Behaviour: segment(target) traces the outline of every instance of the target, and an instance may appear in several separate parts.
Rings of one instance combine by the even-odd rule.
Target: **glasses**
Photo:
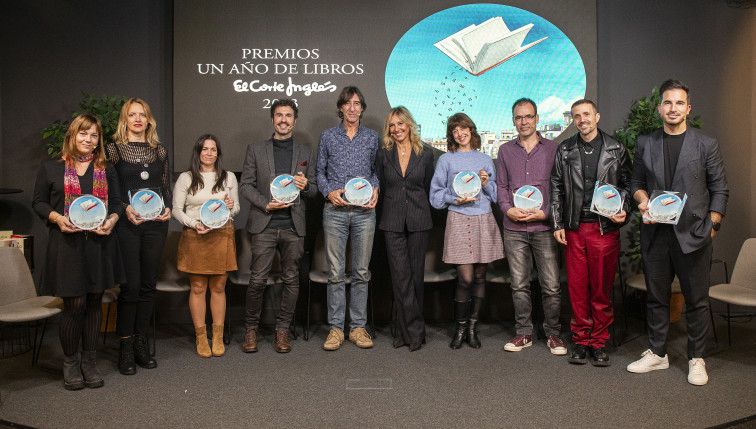
[[[532,121],[535,117],[535,115],[529,114],[530,115],[518,116],[514,116],[513,118],[515,122],[521,122],[524,120]]]

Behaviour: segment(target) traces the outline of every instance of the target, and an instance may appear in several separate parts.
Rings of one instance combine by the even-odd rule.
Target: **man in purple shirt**
[[[558,144],[542,137],[536,130],[539,119],[535,102],[527,98],[521,98],[512,105],[513,121],[518,133],[516,138],[500,146],[496,162],[498,203],[505,216],[503,220],[503,242],[510,268],[512,292],[516,323],[516,336],[505,345],[504,350],[515,352],[531,345],[533,326],[531,313],[530,277],[534,258],[541,287],[544,315],[543,327],[547,337],[547,345],[553,355],[566,355],[567,351],[559,335],[560,290],[557,245],[548,222],[548,204],[543,204],[537,209],[516,208],[513,194],[520,188],[527,185],[533,186],[542,193],[542,202],[549,202],[549,180]]]
[[[368,283],[370,279],[369,264],[372,250],[375,226],[375,209],[379,186],[375,165],[375,158],[379,143],[378,133],[361,125],[360,121],[366,105],[363,95],[357,87],[350,86],[343,89],[337,102],[337,112],[342,121],[338,126],[325,130],[321,135],[318,149],[317,172],[317,185],[327,200],[324,208],[323,219],[324,240],[326,249],[326,257],[329,268],[327,291],[328,321],[331,328],[323,349],[331,351],[339,349],[344,340],[344,329],[346,305],[345,284],[345,267],[347,242],[351,236],[352,261],[349,312],[351,317],[349,340],[362,349],[373,347],[372,339],[365,329],[368,292]],[[372,196],[365,206],[350,205],[344,195],[347,181],[360,176],[369,182],[373,189]]]

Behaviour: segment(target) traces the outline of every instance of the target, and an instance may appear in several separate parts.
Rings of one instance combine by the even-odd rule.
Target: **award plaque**
[[[76,198],[70,203],[68,216],[72,224],[76,227],[82,230],[93,230],[97,228],[103,223],[107,216],[107,208],[102,200],[92,195],[83,195]]]
[[[623,200],[621,193],[613,186],[609,184],[603,183],[597,181],[595,185],[591,204],[590,211],[605,217],[611,217],[621,212],[622,208]]]
[[[300,193],[299,189],[295,185],[293,175],[283,174],[274,178],[270,185],[271,196],[275,201],[283,203],[292,203],[296,201]]]
[[[453,189],[458,196],[462,198],[474,198],[481,192],[481,180],[478,174],[472,171],[464,171],[457,173],[452,184]]]
[[[215,229],[224,226],[230,217],[230,212],[226,205],[222,200],[212,199],[203,204],[200,210],[200,220],[207,228]]]
[[[680,193],[671,191],[653,191],[648,206],[648,211],[644,219],[650,221],[676,225],[678,222],[687,199],[687,194],[682,194],[681,198]]]
[[[351,205],[360,206],[364,206],[368,204],[373,195],[373,188],[369,181],[363,178],[357,177],[358,178],[353,178],[348,181],[345,186],[345,200]]]
[[[140,189],[133,192],[129,190],[130,204],[141,218],[145,220],[151,220],[160,216],[164,210],[164,202],[159,193],[151,189]]]
[[[543,195],[537,187],[530,185],[526,185],[521,187],[514,192],[513,202],[515,207],[525,210],[540,210],[543,205]]]

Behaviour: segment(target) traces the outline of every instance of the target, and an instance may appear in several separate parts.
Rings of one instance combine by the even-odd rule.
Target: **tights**
[[[81,337],[83,350],[88,351],[96,350],[96,344],[101,325],[102,315],[102,293],[89,293],[85,295],[75,297],[63,298],[64,304],[64,308],[61,315],[60,324],[60,331],[59,335],[64,353],[67,356],[73,355],[79,351],[79,340]]]
[[[456,266],[458,277],[458,283],[455,292],[455,301],[460,302],[466,302],[471,300],[471,297],[485,298],[485,284],[487,263],[476,263],[474,264],[462,264]]]

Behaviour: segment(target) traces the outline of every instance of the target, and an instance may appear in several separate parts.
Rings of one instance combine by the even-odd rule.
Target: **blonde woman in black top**
[[[171,214],[170,204],[172,200],[167,153],[164,147],[159,144],[155,120],[147,103],[137,98],[131,98],[122,106],[114,142],[107,144],[107,154],[117,172],[121,188],[121,198],[125,206],[124,215],[126,219],[119,223],[117,230],[127,281],[121,287],[118,304],[117,331],[120,338],[119,371],[125,375],[136,374],[136,364],[144,368],[155,368],[158,364],[149,352],[146,337],[153,312],[156,281]],[[160,216],[148,221],[140,217],[129,203],[128,193],[145,188],[158,189],[167,207]]]

